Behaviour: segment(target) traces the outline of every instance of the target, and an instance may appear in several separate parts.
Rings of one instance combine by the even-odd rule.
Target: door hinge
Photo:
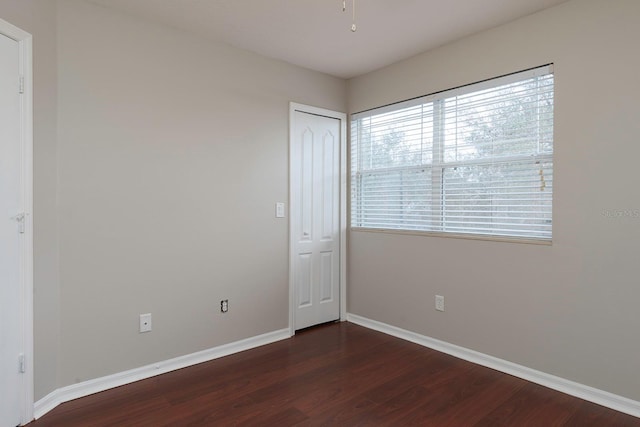
[[[19,79],[19,93],[22,94],[24,93],[25,87],[25,81],[24,76],[20,76]]]
[[[25,355],[21,353],[20,355],[19,353],[19,372],[21,373],[25,373],[26,371]]]

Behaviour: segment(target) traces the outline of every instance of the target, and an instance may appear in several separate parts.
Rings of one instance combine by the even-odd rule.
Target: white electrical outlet
[[[443,312],[445,311],[445,307],[444,296],[438,295],[436,295],[435,298],[435,308],[437,311],[441,311]]]
[[[140,314],[139,319],[139,332],[141,333],[146,332],[150,332],[152,329],[152,317],[151,313],[146,313],[148,314]]]

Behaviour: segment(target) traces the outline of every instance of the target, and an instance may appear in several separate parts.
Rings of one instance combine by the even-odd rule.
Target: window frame
[[[553,125],[555,114],[555,79],[553,63],[473,83],[352,114],[350,118],[350,161],[361,161],[360,146],[354,148],[354,144],[360,144],[363,119],[394,112],[431,103],[434,117],[439,115],[438,109],[443,109],[447,100],[453,98],[524,81],[534,78],[551,75],[552,82],[551,127],[552,131],[551,142],[551,151],[547,153],[524,154],[498,157],[490,157],[473,160],[448,161],[444,159],[445,148],[443,139],[445,134],[444,130],[433,131],[432,152],[431,162],[410,166],[400,166],[386,168],[407,171],[414,169],[431,169],[431,188],[437,187],[439,191],[432,191],[429,213],[438,212],[433,221],[439,223],[428,229],[370,227],[359,225],[365,222],[357,216],[363,214],[361,209],[356,209],[353,203],[362,203],[362,185],[361,181],[363,173],[384,173],[384,169],[371,170],[367,171],[351,163],[350,172],[350,212],[349,219],[350,230],[355,231],[434,236],[439,237],[458,238],[551,245],[553,237],[552,227],[553,221],[553,189],[550,187],[549,230],[549,237],[511,235],[504,233],[494,233],[493,229],[487,232],[469,232],[447,231],[445,223],[445,190],[442,184],[447,169],[465,166],[479,166],[513,162],[533,162],[537,164],[549,164],[553,174]],[[441,119],[440,126],[444,126],[445,120]],[[356,148],[359,152],[354,155]],[[542,176],[542,165],[540,169]]]

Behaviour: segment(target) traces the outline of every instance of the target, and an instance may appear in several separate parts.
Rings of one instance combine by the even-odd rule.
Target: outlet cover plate
[[[145,314],[140,314],[139,327],[139,331],[140,333],[149,332],[152,330],[152,317],[151,313],[147,313]]]

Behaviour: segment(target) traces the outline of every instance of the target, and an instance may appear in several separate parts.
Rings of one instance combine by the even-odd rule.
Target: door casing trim
[[[294,247],[292,227],[292,215],[293,209],[291,205],[293,186],[292,180],[293,160],[291,153],[294,142],[295,128],[295,112],[299,112],[332,118],[340,121],[340,215],[340,304],[340,321],[345,321],[347,317],[347,294],[346,290],[347,284],[346,248],[347,230],[347,142],[346,135],[347,117],[346,113],[290,102],[289,111],[289,170],[288,221],[289,243],[288,259],[289,265],[289,326],[290,336],[295,335],[295,301],[294,272],[292,258],[292,248]]]

